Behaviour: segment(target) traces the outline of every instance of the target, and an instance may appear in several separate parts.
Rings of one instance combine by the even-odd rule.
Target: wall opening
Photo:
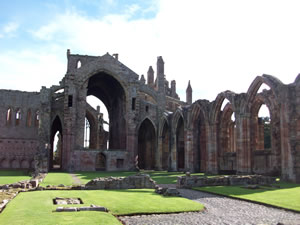
[[[12,110],[10,108],[7,110],[6,119],[6,124],[9,125],[11,124],[12,114]]]
[[[17,109],[15,117],[15,121],[16,123],[14,124],[19,125],[20,124],[21,118],[21,110],[19,109]]]
[[[98,153],[96,156],[96,160],[95,164],[96,168],[94,168],[98,171],[105,171],[106,169],[106,156],[102,153]]]
[[[88,96],[86,100],[88,105],[87,109],[86,118],[85,130],[84,139],[85,140],[84,147],[86,148],[95,149],[99,149],[104,150],[109,148],[109,115],[106,107],[102,101],[96,97],[91,95],[89,96]],[[89,146],[87,146],[87,139],[89,143]],[[86,123],[88,122],[89,124]]]
[[[62,125],[60,120],[58,116],[57,115],[52,124],[51,131],[51,148],[49,156],[49,169],[52,170],[61,170],[62,168],[62,162],[63,146],[63,142]]]
[[[102,102],[105,107],[101,107],[101,110],[105,108],[107,109],[107,119],[109,122],[105,121],[105,117],[104,112],[102,117],[98,117],[103,120],[103,129],[105,132],[106,126],[109,130],[107,134],[109,142],[108,143],[108,149],[126,149],[127,144],[127,140],[126,113],[126,99],[125,92],[123,88],[119,82],[113,77],[103,72],[101,72],[89,78],[87,92],[87,96],[93,96]]]
[[[149,119],[145,119],[140,126],[138,133],[138,165],[140,169],[154,169],[155,167],[155,129],[153,125]]]

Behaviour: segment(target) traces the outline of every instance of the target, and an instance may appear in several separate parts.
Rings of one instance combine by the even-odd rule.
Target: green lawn
[[[69,173],[59,172],[52,172],[48,173],[44,180],[41,184],[41,186],[46,187],[48,185],[53,185],[57,186],[61,184],[68,185],[66,186],[71,186],[73,184],[73,180],[70,174]]]
[[[141,173],[145,173],[150,175],[152,179],[156,181],[159,184],[173,184],[177,183],[177,176],[181,176],[185,175],[181,172],[177,172],[157,171],[141,171]],[[75,174],[79,177],[83,184],[85,184],[89,181],[95,178],[100,177],[106,177],[110,176],[115,177],[123,177],[136,174],[136,172],[112,172],[99,171],[95,172],[76,172]],[[194,173],[191,175],[196,175],[200,176],[201,175],[205,175],[202,173]]]
[[[7,184],[11,184],[20,181],[27,180],[31,179],[31,176],[27,173],[29,172],[18,170],[0,170],[0,185]]]
[[[151,213],[165,213],[191,211],[197,211],[202,210],[204,206],[196,202],[184,198],[176,197],[164,197],[155,193],[153,189],[137,189],[133,190],[118,190],[64,191],[40,191],[20,193],[16,198],[9,203],[4,211],[0,215],[0,225],[9,224],[13,225],[24,224],[41,224],[45,225],[60,224],[87,224],[91,225],[96,224],[121,224],[111,215],[125,215]],[[88,206],[92,204],[104,206],[110,210],[110,213],[88,212],[67,212],[59,213],[54,211],[58,205],[53,205],[52,200],[56,197],[72,197],[81,198],[84,203],[83,205]]]
[[[279,188],[274,188],[270,187],[260,186],[262,188],[256,189],[248,189],[237,186],[222,186],[200,187],[192,188],[197,190],[210,192],[236,198],[249,200],[257,202],[271,205],[288,209],[295,210],[300,212],[300,184],[284,183],[282,182],[277,184],[281,187]]]

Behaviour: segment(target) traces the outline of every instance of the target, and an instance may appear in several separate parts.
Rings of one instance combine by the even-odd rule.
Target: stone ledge
[[[117,177],[97,178],[90,181],[85,185],[85,189],[89,190],[108,189],[140,189],[147,188],[154,189],[156,185],[156,182],[151,179],[149,175],[145,174],[137,174],[132,176],[124,177]]]
[[[213,177],[212,178],[193,176],[182,176],[178,177],[177,182],[177,188],[190,188],[194,187],[213,186],[224,186],[245,185],[266,184],[270,184],[275,182],[276,178],[275,177],[271,177],[259,175],[235,175],[231,176]]]

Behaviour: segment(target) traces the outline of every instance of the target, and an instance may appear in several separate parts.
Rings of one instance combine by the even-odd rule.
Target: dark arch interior
[[[126,149],[126,121],[125,117],[126,107],[126,100],[125,93],[123,88],[117,80],[111,76],[103,72],[100,72],[89,79],[88,85],[87,96],[92,95],[100,99],[105,105],[108,111],[110,124],[109,125],[109,149]]]
[[[62,125],[60,120],[58,116],[57,115],[52,124],[51,131],[51,140],[50,138],[51,150],[49,156],[49,168],[50,170],[57,169],[62,169],[62,156],[63,146],[62,142],[63,140]],[[60,141],[58,142],[58,146],[54,146],[54,139],[57,132],[59,132],[61,137],[60,136]],[[56,160],[54,160],[54,156],[53,154],[56,147],[60,148],[59,154]]]
[[[155,130],[152,123],[151,123],[149,119],[145,119],[141,125],[139,129],[138,136],[138,165],[140,169],[154,169],[155,165]]]

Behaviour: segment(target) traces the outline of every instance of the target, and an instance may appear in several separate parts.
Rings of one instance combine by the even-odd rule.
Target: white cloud
[[[0,38],[7,37],[5,36],[9,37],[12,37],[19,27],[19,24],[15,22],[10,22],[6,24],[5,24],[2,29],[2,31],[0,31]]]
[[[300,38],[298,5],[298,1],[289,0],[284,2],[275,0],[258,1],[220,0],[205,1],[189,0],[162,0],[157,3],[159,11],[155,17],[151,19],[130,20],[135,12],[142,9],[134,5],[122,15],[109,15],[99,20],[84,16],[74,10],[56,16],[52,21],[33,32],[35,38],[46,40],[45,49],[49,48],[47,43],[56,44],[60,47],[49,55],[45,55],[37,51],[31,51],[41,57],[23,66],[28,67],[27,73],[31,73],[34,78],[40,76],[39,72],[45,67],[49,76],[64,74],[66,70],[65,53],[66,49],[70,48],[72,53],[98,55],[102,55],[107,52],[120,54],[119,60],[139,74],[146,74],[149,65],[155,66],[157,56],[162,55],[165,61],[165,72],[168,80],[176,80],[181,99],[185,100],[185,90],[189,79],[194,91],[194,100],[201,98],[213,100],[219,92],[229,89],[238,93],[246,91],[256,76],[264,73],[274,75],[286,83],[292,83],[300,70],[299,64],[300,58]],[[41,85],[50,85],[57,83],[60,79],[53,83],[46,79]],[[13,74],[22,73],[11,68],[9,72]],[[22,64],[22,60],[17,57],[16,62]],[[46,64],[48,59],[53,65]],[[41,69],[35,70],[35,66]]]

